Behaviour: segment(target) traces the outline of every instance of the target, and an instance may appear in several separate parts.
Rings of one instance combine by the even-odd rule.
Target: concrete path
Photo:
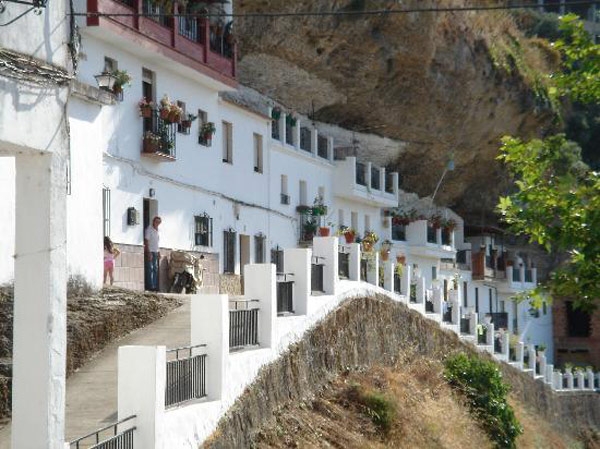
[[[177,347],[190,345],[190,296],[180,295],[183,299],[183,305],[162,318],[144,328],[136,330],[122,339],[110,344],[92,360],[79,369],[67,379],[66,418],[66,440],[71,441],[116,421],[117,417],[117,357],[118,347],[124,345],[166,345],[167,349]],[[0,449],[10,449],[10,424],[0,430]]]

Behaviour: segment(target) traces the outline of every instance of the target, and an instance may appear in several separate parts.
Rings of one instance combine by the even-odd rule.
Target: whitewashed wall
[[[0,193],[0,209],[3,215],[0,225],[0,284],[12,281],[14,276],[14,261],[13,257],[15,250],[15,243],[14,239],[15,233],[15,160],[11,157],[0,157]]]

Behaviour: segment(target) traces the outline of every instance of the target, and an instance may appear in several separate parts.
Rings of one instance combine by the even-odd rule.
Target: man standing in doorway
[[[152,224],[146,228],[144,235],[144,242],[145,264],[147,283],[147,288],[152,291],[158,291],[158,273],[160,253],[159,252],[159,236],[158,227],[161,223],[161,219],[159,216],[155,216],[152,221]]]

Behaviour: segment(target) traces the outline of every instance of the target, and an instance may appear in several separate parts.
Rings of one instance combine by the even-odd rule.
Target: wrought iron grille
[[[281,137],[279,127],[279,121],[277,120],[272,120],[271,125],[271,135],[273,139],[277,140],[281,140]]]
[[[291,273],[279,273],[278,275],[279,279],[277,281],[277,288],[276,292],[277,296],[277,313],[279,314],[294,313],[293,302],[293,291],[294,281],[286,279],[289,276],[294,274]]]
[[[308,152],[312,152],[312,133],[310,129],[306,127],[301,127],[300,130],[300,149]]]
[[[347,279],[349,278],[349,254],[344,252],[339,252],[338,255],[338,273],[340,277]]]
[[[460,323],[460,332],[464,334],[469,334],[470,332],[470,319],[468,318],[461,318]]]
[[[311,290],[314,292],[324,292],[323,281],[323,277],[324,269],[323,271],[324,266],[322,264],[313,263],[311,266]]]
[[[394,292],[398,293],[399,295],[401,292],[401,276],[397,273],[395,271],[394,276]]]
[[[83,449],[84,447],[90,449],[134,449],[134,432],[137,427],[134,426],[120,432],[118,431],[118,427],[124,425],[122,424],[136,418],[135,414],[113,424],[111,424],[89,434],[79,438],[69,443],[69,447],[72,449]],[[101,441],[103,432],[111,432],[114,434],[102,440]],[[84,441],[92,438],[92,443],[85,443]]]
[[[427,242],[430,243],[437,243],[437,233],[436,229],[432,226],[428,224],[427,227]]]
[[[179,17],[179,22],[178,31],[180,35],[195,42],[200,42],[200,36],[198,32],[198,19],[194,17],[184,17]]]
[[[193,350],[202,347],[206,347],[206,345],[195,345],[168,350],[166,354],[175,354],[175,360],[167,361],[166,368],[165,407],[167,407],[187,401],[206,397],[206,354],[199,354],[193,355]],[[184,358],[179,358],[179,351],[188,351],[188,356]]]
[[[387,173],[385,179],[385,192],[389,193],[393,193],[394,191],[394,178],[393,174],[389,173]]]
[[[245,347],[258,345],[258,327],[259,307],[250,308],[250,304],[254,303],[258,303],[258,300],[238,300],[230,302],[234,304],[234,310],[229,311],[230,322],[229,329],[229,342],[230,350],[240,349]],[[243,306],[245,308],[239,308]]]
[[[368,261],[365,259],[361,259],[360,264],[360,280],[366,282],[367,280],[368,265]]]

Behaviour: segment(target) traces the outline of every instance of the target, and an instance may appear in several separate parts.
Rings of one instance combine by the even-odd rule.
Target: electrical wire
[[[464,12],[490,11],[524,9],[537,9],[544,6],[537,4],[522,4],[508,5],[503,5],[476,6],[454,7],[430,7],[357,11],[322,11],[276,12],[236,13],[214,12],[190,13],[183,14],[167,13],[153,13],[149,14],[127,13],[103,13],[99,12],[91,13],[70,13],[75,16],[98,17],[131,17],[135,16],[140,17],[223,17],[243,19],[244,18],[268,18],[291,17],[316,17],[349,16],[392,15],[398,14],[421,13]],[[600,5],[600,0],[580,0],[567,3],[569,7],[576,6],[585,6]]]
[[[28,9],[22,13],[11,20],[5,23],[0,23],[0,27],[8,26],[9,25],[15,22],[33,10],[37,9],[37,7],[33,6],[32,7]]]

